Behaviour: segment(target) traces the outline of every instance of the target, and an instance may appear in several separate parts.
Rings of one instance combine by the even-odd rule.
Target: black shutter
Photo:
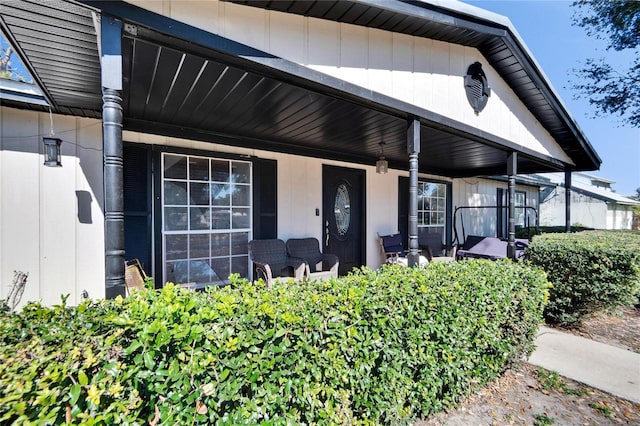
[[[507,234],[507,227],[508,221],[506,215],[507,209],[501,207],[506,206],[505,200],[505,196],[506,192],[503,188],[497,188],[497,213],[496,238],[506,238]]]
[[[124,205],[125,260],[139,259],[146,273],[152,275],[151,266],[151,225],[152,221],[151,206],[151,196],[150,192],[151,182],[150,151],[145,147],[130,145],[124,145],[123,150]]]
[[[400,176],[398,182],[398,229],[403,239],[403,244],[405,248],[408,247],[408,221],[409,187],[409,178]]]
[[[270,239],[277,238],[277,161],[273,160],[259,159],[253,159],[253,239]]]

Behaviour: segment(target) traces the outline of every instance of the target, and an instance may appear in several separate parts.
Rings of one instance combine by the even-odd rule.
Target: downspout
[[[124,203],[122,124],[123,118],[121,93],[122,87],[122,57],[121,46],[122,22],[102,15],[101,20],[101,60],[103,103],[102,119],[103,123],[104,179],[105,215],[105,298],[111,298],[125,294],[124,265]]]
[[[418,178],[418,160],[420,149],[420,124],[419,120],[413,119],[408,122],[407,137],[407,149],[409,156],[409,186],[408,239],[409,251],[407,260],[410,267],[419,265],[418,238],[418,228],[417,224],[418,206],[417,196]]]
[[[515,180],[517,173],[517,152],[511,152],[507,158],[508,189],[508,234],[507,257],[515,260],[516,255],[515,246]]]

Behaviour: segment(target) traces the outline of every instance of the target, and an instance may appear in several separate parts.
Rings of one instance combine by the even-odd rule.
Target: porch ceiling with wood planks
[[[464,124],[345,82],[215,35],[124,3],[91,1],[77,2],[58,0],[42,4],[34,0],[11,1],[0,9],[3,28],[42,87],[54,110],[61,113],[93,117],[100,117],[100,63],[92,13],[101,11],[125,22],[122,40],[123,52],[123,85],[124,129],[281,152],[373,165],[379,154],[380,142],[384,141],[384,154],[393,168],[408,169],[406,121],[417,117],[421,123],[421,139],[420,172],[453,177],[505,174],[507,154],[511,151],[519,152],[519,173],[535,173],[562,169],[566,166],[558,160],[526,150],[514,143],[482,132]],[[579,139],[568,145],[579,151],[577,169],[593,169],[594,162],[585,160]],[[35,109],[39,107],[2,102],[14,106]],[[55,43],[48,42],[50,32],[55,33]]]

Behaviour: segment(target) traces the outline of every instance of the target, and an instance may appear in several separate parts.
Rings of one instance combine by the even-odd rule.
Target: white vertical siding
[[[62,139],[62,168],[43,167],[42,137],[50,134],[50,120],[48,114],[44,114],[1,107],[0,112],[0,283],[0,297],[7,297],[15,269],[29,274],[22,302],[41,300],[45,304],[60,304],[60,295],[69,294],[68,304],[78,304],[85,289],[92,298],[104,298],[104,235],[101,122],[93,120],[53,115],[55,137]],[[79,206],[78,198],[89,201]],[[78,218],[82,212],[83,224]]]
[[[613,229],[613,213],[610,212],[606,202],[584,195],[573,192],[571,196],[571,213],[570,224],[583,226],[596,229]],[[558,187],[553,195],[549,197],[541,206],[541,225],[546,226],[564,226],[566,221],[565,216],[565,192],[564,188]]]
[[[607,215],[607,229],[631,229],[632,225],[633,215],[633,207],[624,205],[608,204]]]
[[[448,43],[347,24],[338,23],[240,5],[214,1],[190,4],[184,8],[184,2],[176,0],[154,1],[132,0],[134,4],[250,46],[254,47],[349,82],[441,114],[519,144],[540,153],[551,156],[571,164],[571,160],[523,104],[511,89],[487,63],[484,57],[475,49]],[[467,101],[464,89],[464,77],[467,67],[475,61],[482,63],[492,92],[485,110],[476,116]]]

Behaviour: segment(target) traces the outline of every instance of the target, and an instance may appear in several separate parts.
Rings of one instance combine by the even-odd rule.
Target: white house
[[[364,0],[344,1],[140,1],[118,2],[56,0],[41,2],[12,0],[0,6],[2,32],[32,75],[35,89],[30,95],[2,89],[0,159],[0,297],[5,297],[14,269],[30,273],[23,299],[59,303],[59,294],[69,294],[69,303],[78,303],[85,290],[90,297],[112,297],[123,292],[123,260],[138,257],[158,285],[173,279],[175,263],[199,259],[210,264],[222,281],[232,272],[252,276],[246,245],[252,239],[310,236],[320,239],[324,251],[339,254],[342,274],[359,265],[378,266],[382,260],[377,235],[401,230],[408,239],[412,258],[417,257],[417,235],[437,230],[450,242],[454,209],[461,205],[512,206],[524,200],[537,207],[537,187],[517,182],[518,174],[596,170],[601,161],[508,19],[463,3],[434,1],[417,2]],[[495,212],[467,217],[467,233],[486,234],[507,225]],[[44,138],[61,140],[61,167],[45,167]],[[389,172],[377,174],[376,164],[384,156]],[[485,177],[506,174],[506,181]]]
[[[585,173],[573,173],[571,185],[571,224],[597,229],[632,229],[634,209],[640,206],[640,202],[621,195],[613,191],[612,185],[616,182]],[[550,173],[542,176],[549,180],[545,183],[541,181],[540,214],[540,224],[548,226],[565,225],[565,213],[566,199],[563,175],[556,173]]]

